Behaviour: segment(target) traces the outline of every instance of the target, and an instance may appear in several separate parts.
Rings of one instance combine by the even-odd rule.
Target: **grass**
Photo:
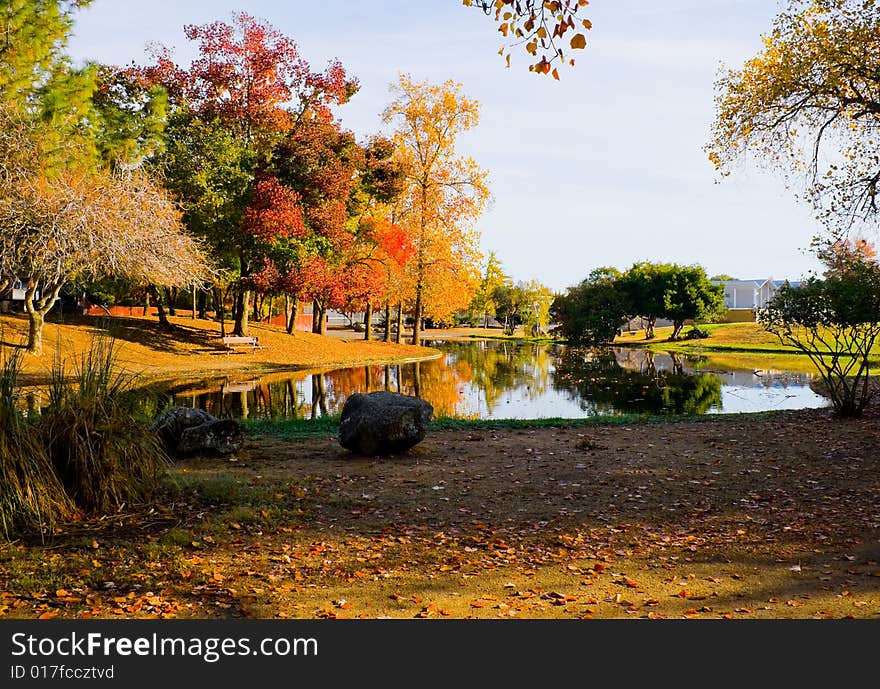
[[[154,318],[122,317],[103,319],[92,317],[65,316],[63,322],[54,317],[45,326],[44,341],[47,345],[41,355],[29,355],[21,361],[21,382],[26,385],[50,381],[57,351],[68,366],[77,364],[81,352],[87,351],[93,337],[110,334],[118,344],[118,366],[139,378],[142,383],[172,378],[219,375],[235,371],[259,373],[407,361],[440,356],[436,349],[376,341],[350,341],[304,332],[289,335],[282,329],[264,324],[251,324],[251,334],[257,336],[263,348],[257,351],[241,350],[227,354],[220,340],[220,324],[213,321],[176,317],[169,318],[174,327],[170,330],[162,328]],[[27,321],[20,315],[0,315],[0,339],[8,345],[17,345],[26,333]]]
[[[712,414],[689,416],[661,416],[628,414],[616,415],[603,415],[580,418],[549,417],[534,419],[470,419],[443,417],[433,419],[429,427],[430,431],[471,431],[509,429],[517,430],[528,429],[552,429],[561,428],[570,429],[609,426],[627,426],[637,424],[668,424],[737,421],[747,418],[758,421],[767,419],[785,412],[775,411],[725,414]],[[313,419],[274,419],[242,420],[248,434],[253,437],[272,438],[287,440],[336,435],[341,417],[336,415]]]
[[[63,521],[88,515],[111,513],[127,503],[147,501],[162,482],[170,462],[153,430],[142,393],[131,390],[132,379],[119,371],[114,342],[98,337],[85,349],[72,373],[58,357],[53,368],[46,405],[33,405],[25,410],[20,401],[22,393],[17,383],[22,350],[2,348],[3,364],[0,373],[0,512],[0,535],[7,537],[20,533],[36,533],[44,535]]]
[[[672,327],[656,328],[654,338],[645,341],[642,331],[623,334],[615,339],[614,345],[644,347],[658,351],[698,355],[712,355],[712,364],[732,368],[750,368],[766,370],[785,370],[815,374],[815,368],[806,356],[793,347],[780,343],[777,337],[766,331],[757,323],[702,324],[698,327],[710,333],[708,338],[689,340],[669,341]],[[872,369],[880,369],[880,343],[872,351],[870,359]]]

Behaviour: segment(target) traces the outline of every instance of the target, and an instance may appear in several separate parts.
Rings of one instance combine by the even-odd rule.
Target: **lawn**
[[[119,364],[143,380],[165,379],[246,370],[251,373],[375,363],[397,362],[438,356],[440,352],[427,348],[375,341],[348,341],[299,331],[292,336],[281,329],[264,324],[251,324],[250,334],[257,336],[263,348],[255,351],[240,350],[227,354],[220,339],[220,324],[213,321],[176,317],[169,318],[173,326],[170,330],[161,327],[155,318],[122,317],[105,319],[90,317],[65,317],[63,322],[47,323],[44,333],[44,352],[39,356],[27,355],[23,361],[23,382],[34,382],[46,378],[59,351],[63,359],[76,362],[80,352],[87,351],[94,336],[111,335],[121,345]],[[0,320],[0,342],[8,346],[20,344],[27,331],[27,321],[23,316],[1,315]]]

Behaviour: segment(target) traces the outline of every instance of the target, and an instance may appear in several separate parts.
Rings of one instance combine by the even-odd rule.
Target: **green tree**
[[[656,320],[662,318],[673,321],[673,331],[671,339],[677,338],[686,320],[709,320],[719,314],[723,308],[723,286],[713,285],[700,266],[682,266],[678,264],[658,264],[644,262],[636,264],[619,279],[618,284],[625,295],[633,316],[640,316],[647,321],[646,339],[653,339]]]
[[[638,316],[646,321],[645,339],[652,339],[654,335],[654,329],[657,318],[663,318],[666,312],[666,301],[665,296],[668,284],[668,266],[646,262],[641,262],[633,265],[618,281],[618,286],[622,292],[630,309],[629,315]]]
[[[574,341],[592,345],[598,345],[611,343],[630,310],[626,295],[618,283],[620,273],[615,269],[601,268],[595,270],[580,284],[567,290],[566,294],[558,296],[553,305],[553,312],[565,337]]]
[[[666,276],[667,283],[664,295],[664,317],[673,321],[673,332],[670,339],[677,339],[684,325],[685,320],[711,320],[721,315],[724,309],[723,286],[712,284],[702,267],[672,265]]]
[[[74,159],[94,162],[94,141],[87,116],[91,109],[91,100],[95,87],[96,68],[91,64],[79,69],[73,67],[65,52],[76,11],[88,5],[91,0],[0,0],[0,102],[6,112],[17,111],[21,117],[32,117],[41,124],[40,128],[32,133],[37,139],[43,168],[64,168]]]
[[[765,329],[776,335],[783,344],[793,346],[808,356],[818,371],[837,413],[846,417],[859,417],[871,397],[869,357],[880,333],[880,265],[856,251],[847,251],[842,256],[840,251],[822,256],[829,268],[823,278],[813,276],[796,287],[786,285],[779,289],[766,308],[759,313],[759,321]]]
[[[492,298],[495,308],[495,318],[502,323],[505,334],[512,335],[523,322],[529,305],[528,297],[522,286],[508,283],[497,287],[493,290]]]
[[[535,337],[541,336],[547,333],[551,318],[551,310],[555,296],[552,290],[535,279],[533,279],[526,283],[518,283],[523,293],[524,306],[521,316],[522,324],[528,332]]]

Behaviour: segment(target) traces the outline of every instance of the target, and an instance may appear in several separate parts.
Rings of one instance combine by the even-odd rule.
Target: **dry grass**
[[[144,380],[151,380],[245,370],[252,372],[374,363],[431,357],[437,354],[436,350],[408,345],[370,341],[346,342],[336,338],[301,332],[291,336],[281,329],[263,324],[251,324],[251,334],[257,336],[263,348],[256,351],[240,350],[227,354],[220,339],[220,324],[212,321],[177,317],[170,319],[174,326],[171,330],[163,329],[154,318],[125,318],[65,317],[63,323],[46,323],[44,335],[44,352],[39,356],[24,356],[21,379],[25,384],[49,379],[57,347],[66,361],[75,362],[81,352],[87,350],[94,336],[101,333],[112,335],[120,346],[118,364]],[[27,320],[22,316],[4,315],[0,317],[0,340],[10,345],[20,344],[27,331]]]

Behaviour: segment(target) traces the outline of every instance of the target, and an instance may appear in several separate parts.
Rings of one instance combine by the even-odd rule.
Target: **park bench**
[[[227,354],[237,348],[245,348],[250,347],[254,351],[262,348],[256,336],[226,336],[222,338]]]

